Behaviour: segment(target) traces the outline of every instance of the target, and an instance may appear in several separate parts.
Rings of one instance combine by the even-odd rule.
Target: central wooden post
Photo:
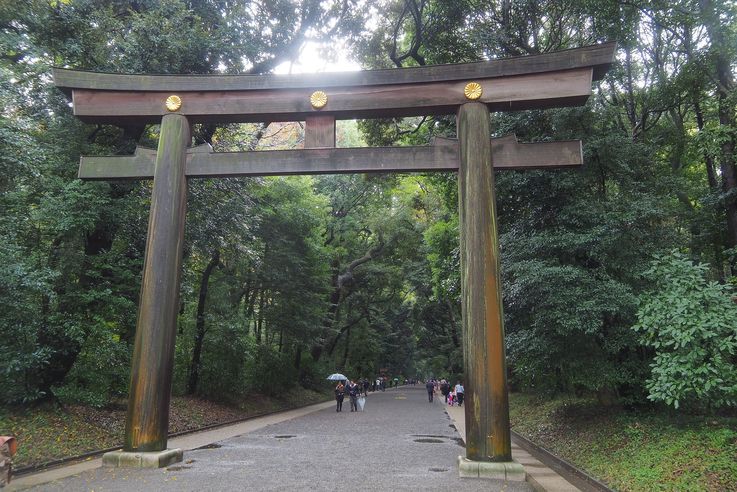
[[[485,104],[473,102],[461,105],[457,115],[457,130],[459,142],[460,164],[458,176],[459,190],[462,302],[463,336],[466,405],[465,410],[467,459],[480,462],[510,462],[512,458],[509,422],[499,251],[497,233],[494,182],[490,136],[490,112]]]
[[[170,400],[184,231],[187,185],[185,174],[186,150],[191,140],[189,123],[186,117],[178,114],[170,114],[163,117],[156,159],[141,291],[133,355],[124,446],[124,451],[164,451],[167,445]]]

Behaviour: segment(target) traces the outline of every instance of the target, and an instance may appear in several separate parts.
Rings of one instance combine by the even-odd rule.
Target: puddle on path
[[[443,443],[445,439],[454,441],[458,445],[464,448],[466,447],[464,442],[462,438],[453,436],[439,435],[426,435],[411,435],[411,437],[416,437],[421,439],[415,439],[414,442],[431,443]]]
[[[292,438],[297,436],[295,435],[277,435],[273,437],[277,439],[287,439]]]
[[[195,450],[214,449],[220,448],[223,446],[220,444],[216,443],[212,443],[207,445],[205,445],[194,449],[197,449]]]
[[[453,437],[455,438],[450,438],[452,439],[460,446],[464,448],[466,447],[465,443],[462,438],[458,437]]]

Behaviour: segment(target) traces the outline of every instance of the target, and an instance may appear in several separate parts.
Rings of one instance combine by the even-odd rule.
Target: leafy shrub
[[[247,363],[247,378],[249,387],[258,392],[270,396],[277,396],[293,386],[297,379],[295,370],[291,363],[290,357],[284,353],[280,353],[273,348],[267,345],[258,345],[252,357]]]
[[[299,383],[303,388],[318,391],[324,391],[327,386],[330,386],[326,380],[326,376],[331,373],[329,364],[324,361],[314,361],[311,356],[303,353],[301,360],[301,366],[299,372]]]
[[[40,387],[41,380],[39,375],[48,364],[51,351],[38,339],[44,323],[40,314],[43,299],[53,295],[49,286],[52,275],[48,270],[38,269],[31,265],[20,248],[10,242],[6,236],[0,240],[0,319],[0,397],[0,405],[22,403],[37,400],[45,396]]]
[[[199,380],[195,394],[214,400],[229,403],[236,403],[248,394],[249,379],[245,366],[256,348],[255,342],[243,332],[242,326],[235,320],[227,320],[208,316],[208,329],[203,345]],[[191,367],[194,332],[196,328],[194,319],[186,320],[183,325],[184,331],[177,339],[177,357],[175,365],[175,392],[185,393]]]
[[[649,399],[663,402],[676,408],[685,403],[710,408],[737,405],[737,305],[733,300],[733,291],[729,286],[708,280],[709,265],[695,264],[684,255],[675,252],[669,255],[656,256],[646,274],[655,284],[655,288],[641,296],[637,324],[632,328],[641,334],[641,343],[655,350],[651,376],[647,383]]]
[[[63,385],[53,388],[54,396],[65,402],[81,403],[99,408],[107,405],[115,398],[126,394],[129,380],[130,356],[128,345],[120,340],[119,336],[115,332],[115,327],[114,323],[99,320],[91,326],[90,335],[85,339],[80,352],[72,368],[66,377]]]

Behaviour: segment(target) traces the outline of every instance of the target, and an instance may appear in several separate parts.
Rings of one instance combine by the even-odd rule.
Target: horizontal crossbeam
[[[269,151],[235,152],[212,152],[208,144],[190,149],[187,156],[186,177],[192,178],[316,174],[447,171],[456,171],[458,167],[458,142],[453,139],[437,139],[434,145],[409,147],[327,148]],[[572,141],[519,144],[512,135],[492,140],[492,155],[495,169],[552,168],[578,166],[582,164],[581,141]],[[134,156],[83,156],[80,163],[79,178],[91,180],[114,179],[153,179],[156,154],[154,150],[138,147]]]
[[[434,65],[418,67],[305,74],[228,75],[217,74],[197,75],[149,75],[106,73],[53,68],[54,84],[68,94],[75,89],[119,91],[197,92],[328,88],[369,86],[399,84],[411,84],[423,82],[447,82],[501,77],[593,67],[595,81],[602,77],[612,62],[616,44],[612,42],[536,55],[469,63]]]
[[[402,69],[304,75],[225,76],[221,75],[175,76],[108,74],[54,69],[54,83],[72,97],[74,114],[85,122],[133,126],[159,122],[170,110],[186,116],[191,123],[215,123],[301,121],[318,114],[341,119],[370,118],[452,114],[468,100],[463,90],[469,82],[479,83],[481,90],[478,100],[495,112],[580,105],[590,96],[592,80],[599,79],[613,59],[615,45],[610,43],[548,54],[466,64],[432,66]],[[310,97],[315,90],[325,92],[324,105],[312,106]],[[167,107],[166,100],[175,94],[182,103]]]
[[[340,88],[327,90],[327,105],[318,111],[311,106],[310,99],[311,90],[298,89],[288,90],[197,92],[177,92],[183,103],[178,112],[194,123],[202,122],[219,123],[281,121],[300,121],[317,114],[330,115],[338,119],[366,118],[453,114],[459,106],[467,101],[464,92],[466,81]],[[474,80],[482,86],[482,94],[479,101],[487,104],[493,111],[506,111],[583,105],[591,94],[592,68],[582,68],[568,71]],[[74,114],[83,121],[94,123],[129,124],[158,123],[167,111],[165,103],[170,93],[147,92],[73,90]]]

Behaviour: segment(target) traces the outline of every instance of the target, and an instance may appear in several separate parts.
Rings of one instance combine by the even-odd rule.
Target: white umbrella
[[[334,373],[327,377],[327,380],[334,381],[346,380],[349,379],[345,376],[339,373]]]
[[[365,397],[359,397],[357,401],[358,407],[360,408],[360,412],[364,410],[365,402],[366,401]]]

